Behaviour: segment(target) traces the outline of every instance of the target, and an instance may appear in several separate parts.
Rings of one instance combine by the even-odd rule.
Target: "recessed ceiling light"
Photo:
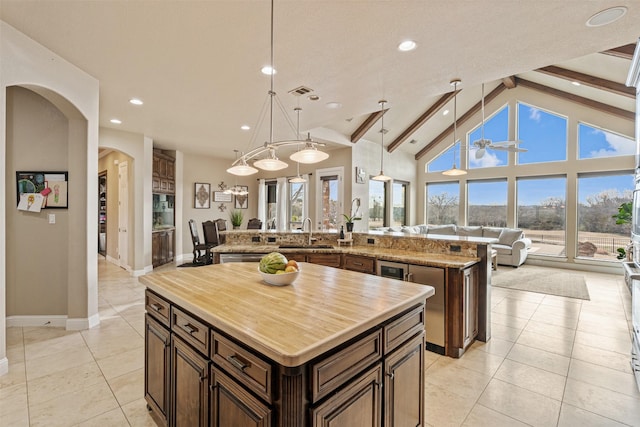
[[[309,100],[314,101],[318,101],[320,98],[320,96],[316,95],[309,95],[308,98]]]
[[[110,120],[111,123],[116,124],[121,124],[122,122],[122,121],[116,118],[114,118]]]
[[[132,98],[128,101],[132,104],[135,105],[143,105],[143,101],[137,98]]]
[[[627,8],[623,6],[618,6],[606,9],[599,12],[590,17],[586,22],[586,26],[591,27],[597,27],[606,25],[614,22],[619,19],[626,14]]]
[[[444,115],[442,116],[446,116],[449,112],[449,110],[447,109],[445,109],[442,114]]]
[[[575,86],[581,86],[581,83],[576,81],[572,81],[571,84]]]
[[[417,45],[415,41],[411,40],[407,40],[402,42],[398,45],[398,50],[405,52],[410,51],[415,49]]]
[[[261,72],[266,75],[276,74],[277,72],[277,70],[268,65],[263,67],[262,66]]]
[[[247,131],[245,130],[249,130],[252,128],[248,125],[243,125],[242,124],[241,129]]]
[[[326,102],[326,107],[330,109],[340,109],[342,106],[342,104],[338,102],[328,102],[327,104]]]

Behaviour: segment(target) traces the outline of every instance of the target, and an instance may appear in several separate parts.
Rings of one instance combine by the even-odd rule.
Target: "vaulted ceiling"
[[[614,2],[608,0],[578,1],[547,0],[514,2],[510,0],[451,1],[447,0],[395,1],[276,0],[274,12],[274,65],[278,71],[274,78],[277,102],[274,114],[274,140],[296,137],[289,122],[295,122],[294,107],[301,106],[300,129],[333,146],[349,146],[362,138],[379,142],[379,99],[386,99],[385,141],[388,151],[405,150],[420,157],[448,131],[452,116],[443,116],[442,110],[451,108],[451,79],[459,77],[458,118],[479,105],[481,83],[485,82],[487,94],[518,84],[590,104],[618,115],[635,112],[634,92],[624,85],[636,40],[640,35],[640,2],[629,0]],[[270,1],[117,1],[1,0],[1,19],[100,80],[100,126],[148,135],[161,148],[233,158],[235,149],[246,151],[268,140],[268,117],[260,113],[268,102],[269,78],[259,72],[270,60]],[[592,28],[584,24],[593,14],[613,6],[627,6],[627,14],[613,24]],[[397,45],[407,38],[415,41],[418,47],[410,52],[398,52]],[[313,90],[297,97],[288,92],[303,85]],[[144,106],[129,105],[129,98],[142,98]],[[122,125],[111,124],[111,118],[121,119]],[[249,124],[253,130],[240,130],[242,124]],[[313,102],[308,95],[320,97]]]

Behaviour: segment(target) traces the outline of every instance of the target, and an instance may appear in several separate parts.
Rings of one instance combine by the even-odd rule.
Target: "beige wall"
[[[6,236],[7,254],[7,315],[67,315],[68,254],[69,214],[68,209],[46,209],[39,213],[18,211],[16,205],[15,171],[65,171],[69,170],[67,145],[69,137],[69,121],[55,106],[34,92],[18,87],[9,87],[7,91],[7,125],[6,192],[8,200],[6,210],[7,232]],[[69,203],[76,203],[81,195],[69,191]],[[55,214],[56,224],[48,224],[47,214]]]

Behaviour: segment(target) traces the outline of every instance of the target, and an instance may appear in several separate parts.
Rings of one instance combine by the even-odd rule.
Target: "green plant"
[[[243,212],[240,210],[231,210],[229,214],[230,220],[231,222],[234,227],[238,227],[242,224],[243,220]]]
[[[625,202],[620,205],[618,209],[618,213],[612,216],[612,218],[616,219],[616,224],[620,225],[623,224],[628,224],[632,222],[632,212],[633,206],[632,202]],[[617,248],[618,256],[617,254],[617,259],[622,260],[626,258],[627,254],[627,248]]]
[[[343,213],[343,217],[344,217],[346,222],[348,223],[352,223],[357,220],[361,220],[361,217],[344,214]]]
[[[360,206],[360,198],[355,198],[352,202],[350,215],[344,214],[343,215],[344,218],[347,223],[352,223],[357,220],[361,220],[361,218],[358,214]],[[354,212],[353,208],[355,204],[356,208]]]

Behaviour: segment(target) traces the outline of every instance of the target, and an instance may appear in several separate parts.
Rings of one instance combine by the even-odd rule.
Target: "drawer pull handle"
[[[392,381],[394,378],[394,374],[393,372],[391,373],[387,373],[387,375]]]
[[[226,358],[228,362],[229,362],[236,368],[243,372],[245,372],[243,371],[251,365],[246,364],[241,361],[234,355],[231,355]]]
[[[197,332],[198,332],[198,328],[197,328],[189,323],[183,326],[183,327],[189,334],[193,334]]]
[[[383,387],[383,383],[381,382],[374,382],[374,385],[378,387],[380,389],[384,388]]]
[[[364,264],[360,262],[354,262],[353,264],[356,266],[363,266]]]
[[[151,308],[157,312],[160,312],[163,308],[162,306],[156,303],[154,303],[150,305]]]

